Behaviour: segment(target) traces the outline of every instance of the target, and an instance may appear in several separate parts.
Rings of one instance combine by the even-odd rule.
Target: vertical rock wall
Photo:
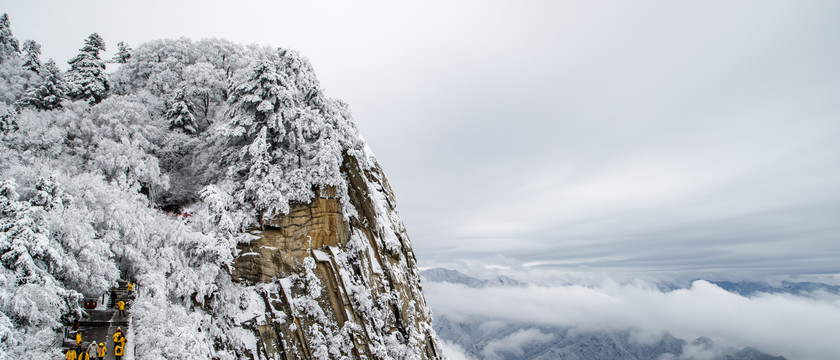
[[[341,172],[347,179],[346,188],[331,187],[318,191],[318,196],[307,204],[293,204],[290,213],[265,222],[252,232],[258,239],[241,245],[231,273],[234,283],[256,290],[262,303],[252,319],[243,321],[241,326],[256,333],[256,343],[250,351],[260,358],[275,359],[331,359],[342,358],[365,359],[435,359],[441,357],[431,325],[431,315],[422,293],[416,261],[408,236],[396,210],[393,192],[375,159],[360,163],[355,156],[345,154]]]

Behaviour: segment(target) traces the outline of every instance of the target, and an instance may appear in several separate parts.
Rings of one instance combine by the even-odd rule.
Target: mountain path
[[[72,325],[66,327],[62,345],[62,355],[68,350],[75,347],[75,336],[78,331],[82,336],[82,351],[86,351],[92,341],[97,344],[104,343],[107,349],[105,360],[115,360],[113,335],[119,327],[122,331],[124,336],[128,337],[131,312],[130,308],[136,296],[136,287],[130,293],[127,288],[128,283],[119,279],[117,287],[110,290],[105,294],[97,299],[97,306],[92,309],[84,309],[84,315],[79,321],[78,329],[74,330]],[[125,316],[121,316],[117,308],[117,303],[121,300],[125,301]],[[134,353],[128,349],[133,347],[133,341],[126,343],[125,354]],[[90,360],[97,359],[94,353]],[[123,359],[127,358],[124,354]]]

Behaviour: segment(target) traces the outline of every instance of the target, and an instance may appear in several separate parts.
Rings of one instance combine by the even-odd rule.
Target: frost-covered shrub
[[[0,63],[0,101],[10,105],[14,104],[22,98],[28,90],[36,86],[40,80],[39,74],[26,70],[23,66],[23,60],[19,56],[11,57]]]

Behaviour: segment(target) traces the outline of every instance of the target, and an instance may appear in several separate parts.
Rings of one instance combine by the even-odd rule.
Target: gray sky
[[[9,14],[14,34],[21,40],[34,39],[42,44],[43,56],[62,63],[74,56],[88,34],[99,31],[112,51],[121,40],[134,47],[148,40],[186,36],[195,39],[211,37],[297,49],[311,60],[327,94],[349,101],[359,127],[380,160],[392,184],[421,265],[519,270],[590,271],[693,277],[757,277],[816,274],[840,283],[840,92],[840,3],[833,1],[640,1],[554,1],[290,2],[137,1],[129,5],[111,1],[3,1],[0,10]]]

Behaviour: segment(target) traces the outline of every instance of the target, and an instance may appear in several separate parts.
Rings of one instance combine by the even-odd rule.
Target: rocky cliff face
[[[256,240],[241,244],[231,272],[232,281],[245,289],[253,289],[252,295],[240,295],[240,306],[246,315],[241,319],[242,329],[254,332],[254,344],[247,346],[258,358],[277,359],[316,359],[339,358],[368,359],[432,359],[441,358],[431,324],[431,315],[422,293],[415,257],[407,234],[395,206],[394,195],[378,163],[371,159],[368,163],[360,162],[357,157],[345,154],[341,170],[346,180],[346,190],[329,187],[317,191],[318,196],[309,203],[295,203],[288,214],[272,218],[253,230]],[[346,191],[346,196],[337,196],[339,191]]]

